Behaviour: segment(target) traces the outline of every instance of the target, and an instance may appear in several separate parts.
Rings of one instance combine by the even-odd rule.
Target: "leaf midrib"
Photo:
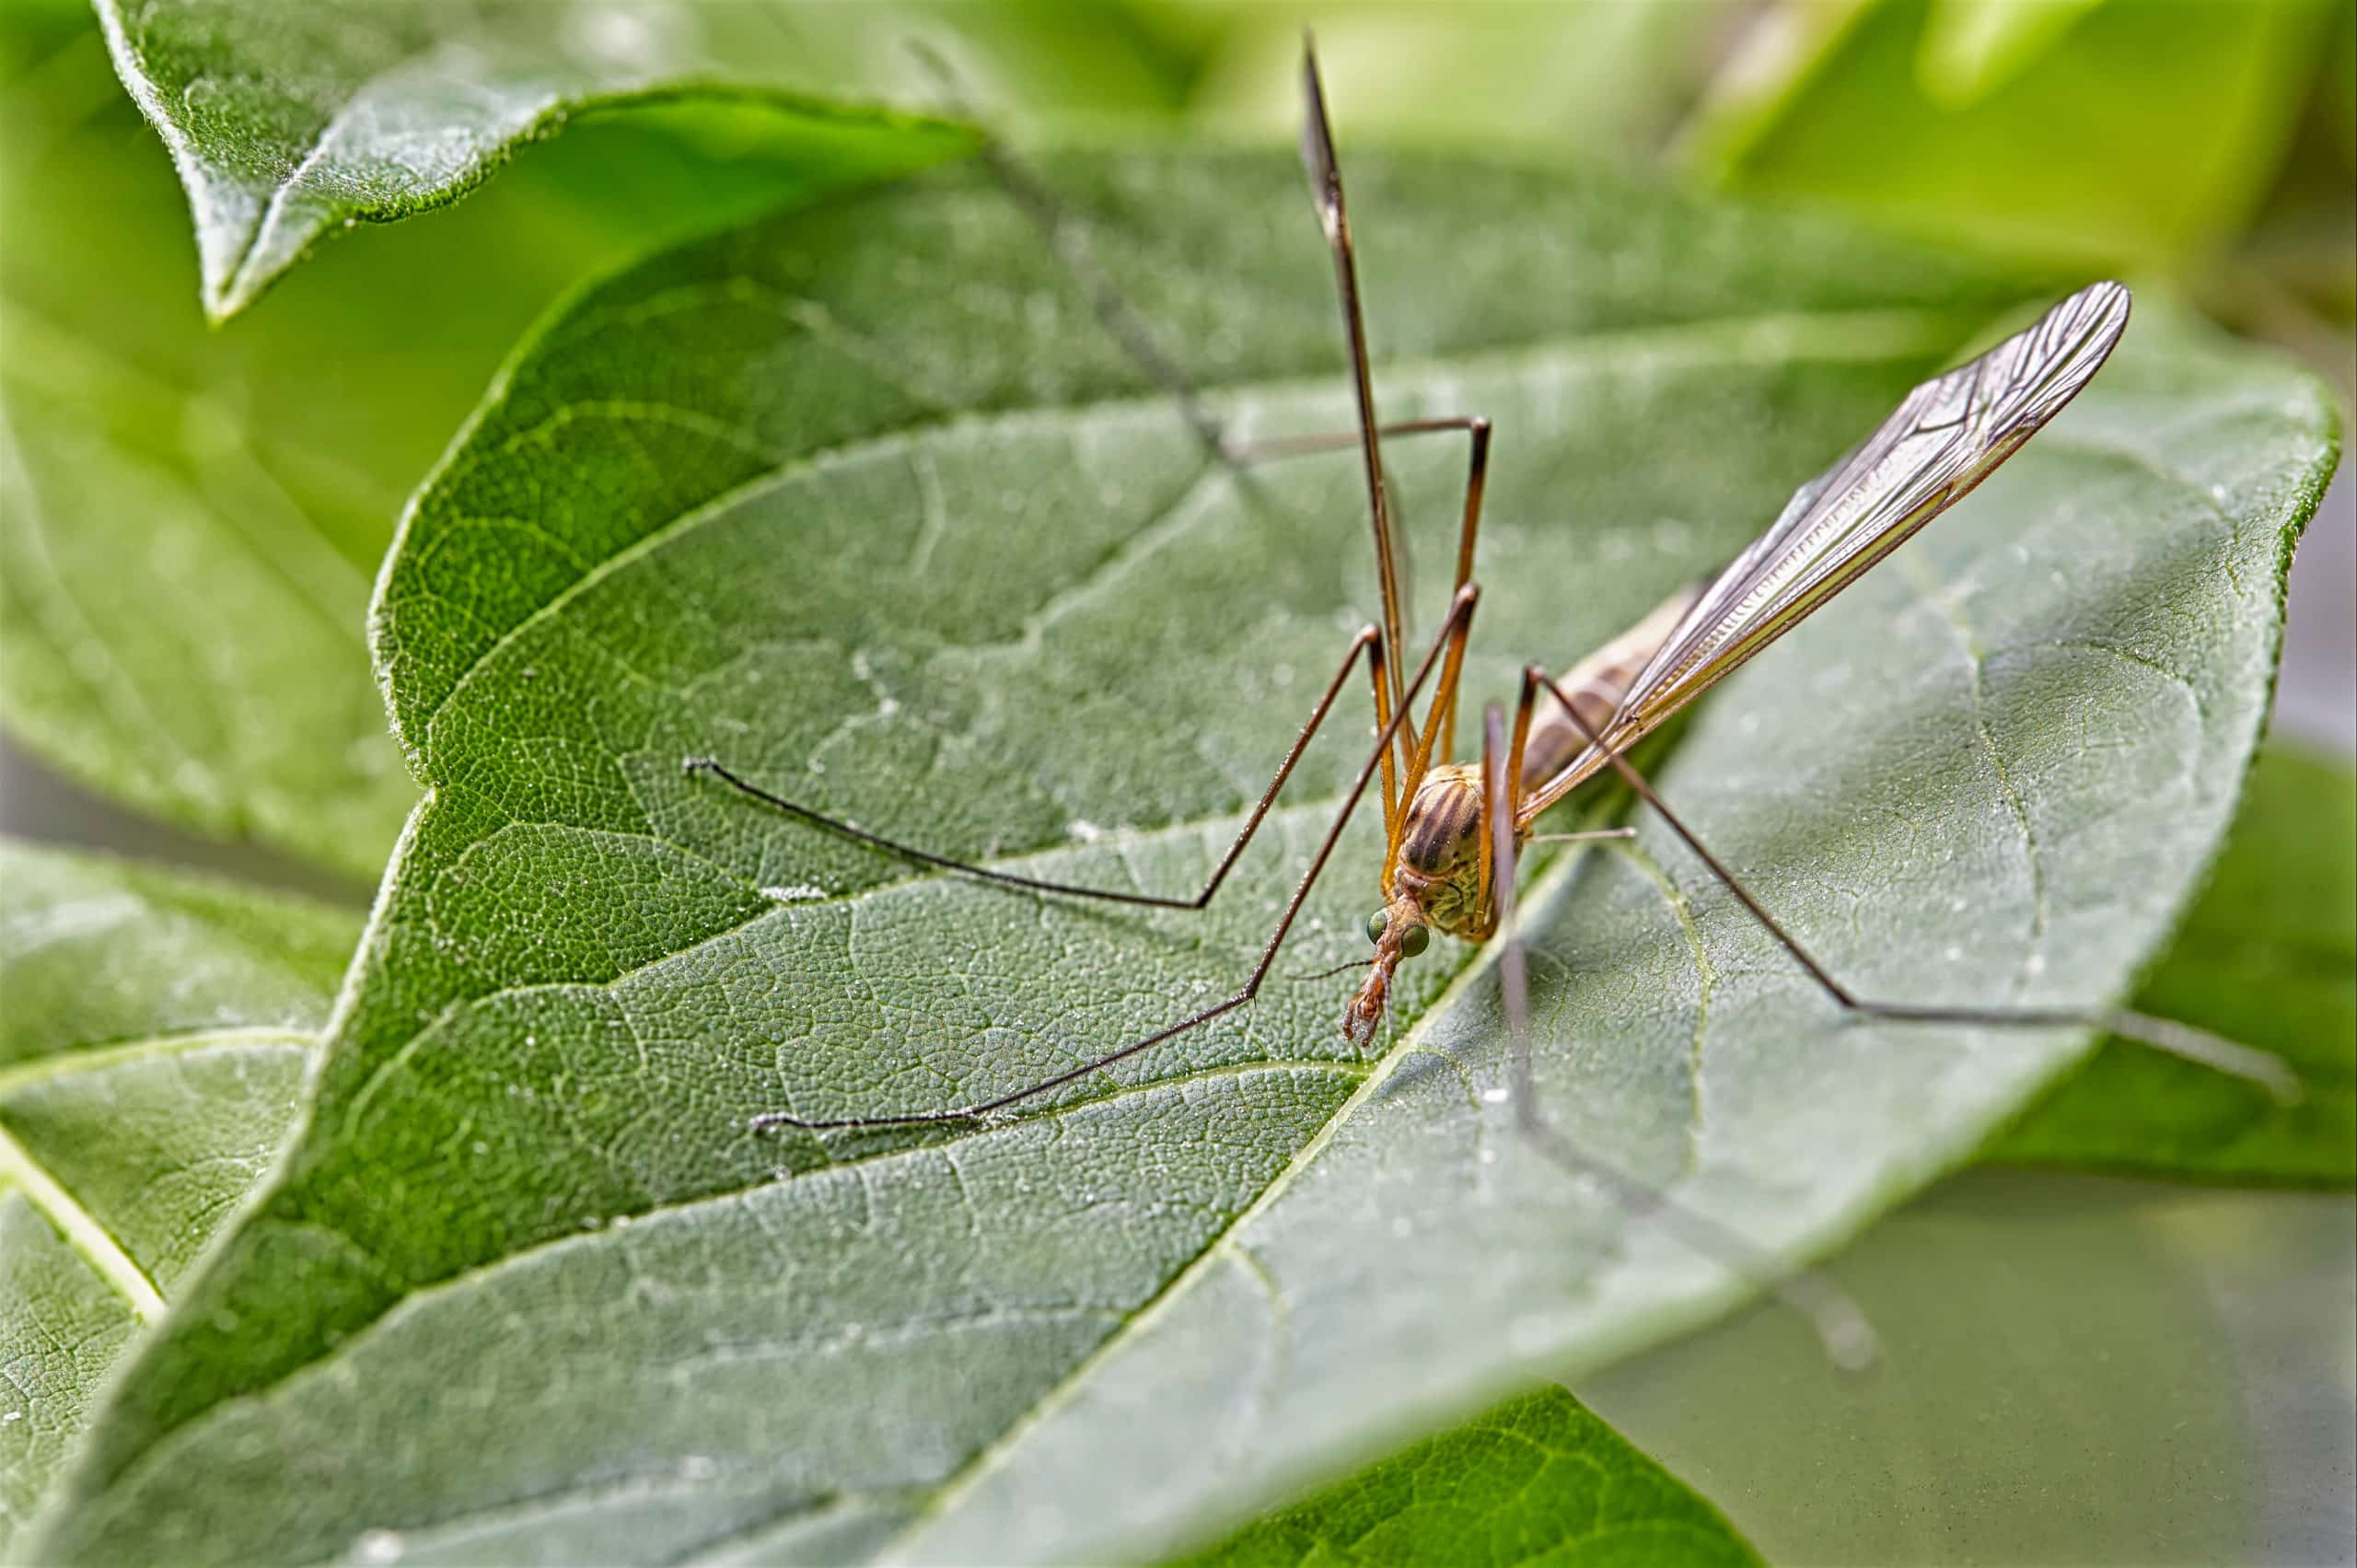
[[[152,1325],[163,1316],[167,1305],[155,1285],[100,1222],[0,1121],[0,1189],[13,1183],[55,1228],[76,1255],[120,1297],[141,1326]]]

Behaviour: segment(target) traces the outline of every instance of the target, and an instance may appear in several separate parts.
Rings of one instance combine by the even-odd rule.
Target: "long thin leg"
[[[1504,938],[1499,960],[1502,997],[1509,1031],[1511,1090],[1518,1131],[1534,1147],[1566,1170],[1613,1189],[1627,1211],[1653,1215],[1672,1228],[1682,1244],[1724,1264],[1774,1293],[1810,1322],[1833,1364],[1855,1371],[1871,1365],[1878,1353],[1875,1333],[1856,1303],[1829,1279],[1812,1270],[1788,1272],[1737,1235],[1575,1144],[1543,1116],[1536,1090],[1530,1041],[1527,951],[1515,921],[1516,842],[1514,806],[1521,777],[1510,763],[1511,747],[1502,710],[1493,703],[1484,712],[1484,799],[1493,867],[1492,921]]]
[[[1897,1022],[2013,1028],[2071,1028],[2100,1029],[2257,1084],[2284,1103],[2295,1102],[2301,1094],[2297,1077],[2281,1059],[2180,1022],[2122,1009],[2013,1009],[1898,1004],[1860,998],[1841,983],[1767,912],[1733,872],[1712,853],[1628,761],[1570,701],[1542,668],[1533,665],[1526,677],[1544,686],[1591,745],[1596,749],[1631,790],[1660,817],[1760,925],[1844,1011],[1854,1016]]]
[[[1485,487],[1492,424],[1483,416],[1453,415],[1386,424],[1375,432],[1381,438],[1440,433],[1465,433],[1469,437],[1469,472],[1464,489],[1457,554],[1452,594],[1472,579]],[[1225,445],[1223,453],[1239,465],[1358,447],[1363,439],[1356,430],[1271,438]],[[1411,779],[1419,778],[1436,750],[1444,761],[1454,755],[1457,683],[1445,676],[1435,692],[1434,709],[1416,744],[1408,769]]]
[[[1303,84],[1306,104],[1302,138],[1302,153],[1319,221],[1331,254],[1344,320],[1357,410],[1361,453],[1374,535],[1384,625],[1391,642],[1392,684],[1396,690],[1404,685],[1399,662],[1405,655],[1400,644],[1405,622],[1379,446],[1379,423],[1374,400],[1366,331],[1342,185],[1315,57],[1305,40]]]
[[[1457,593],[1446,621],[1380,733],[1244,984],[1234,994],[1176,1023],[1062,1073],[1007,1094],[945,1110],[814,1121],[785,1112],[768,1112],[751,1119],[753,1129],[785,1126],[811,1132],[966,1121],[982,1117],[1104,1069],[1246,1005],[1257,995],[1309,893],[1325,866],[1410,708],[1411,702],[1431,674],[1445,647],[1469,625],[1479,598],[1478,587],[1469,584]]]
[[[686,774],[709,773],[746,796],[781,812],[878,850],[913,862],[979,879],[1033,891],[1153,908],[1200,910],[1207,905],[1267,816],[1300,759],[1332,708],[1354,664],[1364,654],[1371,665],[1378,724],[1388,722],[1389,709],[1380,630],[1371,625],[1357,633],[1336,673],[1236,838],[1197,894],[1182,897],[1091,888],[994,870],[935,854],[885,837],[776,795],[751,783],[711,757],[689,757],[682,762]],[[1385,805],[1387,829],[1397,810],[1387,768]]]

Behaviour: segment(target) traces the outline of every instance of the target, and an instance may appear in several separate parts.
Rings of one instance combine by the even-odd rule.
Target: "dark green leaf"
[[[1985,1157],[2004,1161],[2084,1166],[2166,1176],[2342,1186],[2357,1181],[2357,778],[2345,761],[2317,758],[2280,743],[2262,752],[2212,880],[2138,996],[2137,1005],[2275,1052],[2297,1069],[2305,1091],[2299,1104],[2282,1108],[2251,1086],[2114,1040],[1989,1147]]]
[[[1647,1564],[1753,1564],[1759,1559],[1715,1510],[1559,1388],[1526,1396],[1384,1460],[1329,1490],[1248,1527],[1219,1546],[1185,1560],[1185,1568],[1286,1568],[1453,1562],[1495,1568],[1540,1562],[1577,1568]]]
[[[25,3],[0,9],[0,224],[13,238],[0,256],[0,499],[9,522],[0,539],[0,712],[12,736],[87,786],[215,838],[258,841],[372,883],[418,790],[385,735],[384,700],[370,677],[364,638],[366,598],[403,497],[447,444],[514,340],[564,285],[691,226],[891,168],[890,146],[830,143],[831,164],[753,115],[634,116],[577,132],[458,212],[338,250],[259,315],[209,331],[192,297],[185,221],[166,157],[120,93],[87,8]]]
[[[0,1550],[35,1509],[81,1429],[87,1402],[125,1343],[173,1297],[190,1264],[266,1167],[296,1111],[311,1044],[359,930],[355,915],[100,859],[0,844],[0,988],[8,1002],[0,1031]]]
[[[933,849],[1120,887],[1189,888],[1233,830],[1367,605],[1364,533],[1347,458],[1232,475],[1132,375],[1003,195],[966,176],[842,201],[674,250],[584,296],[531,347],[412,511],[378,600],[379,645],[401,734],[433,790],[389,880],[300,1152],[122,1382],[40,1549],[59,1559],[370,1555],[1136,1557],[1173,1549],[1548,1373],[1597,1361],[1718,1311],[1745,1287],[1660,1219],[1608,1205],[1514,1137],[1490,966],[1452,944],[1422,961],[1371,1061],[1338,1038],[1343,980],[1274,982],[1255,1005],[988,1124],[918,1135],[756,1136],[750,1113],[921,1110],[1015,1087],[1182,1015],[1240,978],[1350,772],[1355,717],[1313,750],[1271,829],[1206,916],[1120,914],[926,874],[758,810],[679,768],[696,751]],[[2114,995],[2165,934],[2227,821],[2268,699],[2288,550],[2332,462],[2330,413],[2313,384],[2149,304],[2097,386],[1995,482],[1724,691],[1663,773],[1666,789],[1835,968],[1869,993],[2088,1004]],[[1601,182],[1450,162],[1360,160],[1352,174],[1390,416],[1475,409],[1501,421],[1473,698],[1508,691],[1521,656],[1573,657],[1748,536],[1902,389],[2035,285],[1882,240]],[[1561,862],[1531,881],[1541,1093],[1574,1132],[1785,1260],[1823,1250],[1953,1162],[2079,1053],[2072,1038],[1852,1028],[1653,827],[1630,849]],[[1241,431],[1345,422],[1328,267],[1290,158],[1172,156],[1049,164],[1105,267]],[[1364,811],[1279,972],[1312,971],[1361,955],[1376,833]],[[1428,560],[1463,458],[1431,441],[1396,457]]]

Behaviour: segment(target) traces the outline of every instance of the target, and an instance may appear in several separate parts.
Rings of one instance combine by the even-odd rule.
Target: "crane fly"
[[[1177,911],[1205,909],[1258,830],[1361,663],[1371,684],[1376,738],[1244,983],[1231,995],[1164,1028],[1015,1091],[964,1105],[820,1118],[778,1109],[753,1118],[753,1128],[827,1132],[977,1121],[1097,1073],[1254,1001],[1351,818],[1372,787],[1382,804],[1386,848],[1367,932],[1374,953],[1341,1018],[1344,1036],[1364,1050],[1384,1016],[1398,965],[1426,951],[1433,930],[1479,944],[1504,935],[1500,975],[1513,1046],[1513,1094],[1520,1128],[1557,1161],[1639,1193],[1644,1206],[1666,1211],[1699,1249],[1747,1260],[1744,1243],[1573,1146],[1540,1116],[1531,1082],[1525,952],[1514,921],[1517,859],[1534,841],[1626,835],[1630,830],[1539,835],[1539,819],[1584,784],[1608,771],[1628,785],[1847,1016],[1905,1023],[2105,1030],[2251,1080],[2289,1099],[2297,1086],[2277,1059],[2176,1021],[2111,1009],[2015,1009],[1887,1003],[1853,994],[1781,924],[1635,768],[1628,749],[1834,597],[1989,476],[2092,380],[2127,329],[2131,296],[2121,284],[2099,281],[2056,303],[2028,328],[1919,387],[1834,466],[1799,488],[1767,531],[1719,571],[1675,594],[1637,624],[1561,675],[1527,664],[1511,716],[1495,702],[1485,707],[1479,760],[1453,761],[1462,663],[1480,596],[1473,570],[1492,430],[1487,419],[1460,415],[1385,424],[1377,417],[1350,223],[1315,58],[1305,50],[1303,158],[1336,274],[1358,421],[1353,431],[1220,447],[1237,463],[1355,448],[1373,528],[1381,620],[1359,631],[1239,832],[1195,894],[1168,896],[1062,883],[970,865],[878,835],[774,794],[707,757],[685,764],[782,813],[919,865],[1038,893]],[[1469,447],[1452,596],[1444,623],[1412,668],[1406,664],[1402,556],[1397,548],[1381,441],[1434,433],[1464,436]],[[1823,1282],[1799,1275],[1778,1287],[1814,1319],[1838,1360],[1854,1361],[1864,1321]],[[1107,323],[1202,426],[1167,360],[1138,344],[1136,323],[1084,276]],[[1036,216],[1045,195],[1002,167],[1000,171]],[[1430,688],[1422,725],[1412,711]]]

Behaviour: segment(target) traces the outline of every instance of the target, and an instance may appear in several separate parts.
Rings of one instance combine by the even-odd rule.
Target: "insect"
[[[1244,983],[1226,998],[1048,1078],[973,1104],[817,1119],[781,1109],[754,1118],[753,1126],[810,1132],[975,1121],[1095,1074],[1252,1003],[1355,810],[1372,788],[1381,800],[1386,848],[1367,930],[1374,954],[1341,1019],[1347,1039],[1364,1048],[1384,1016],[1398,967],[1427,951],[1433,930],[1479,943],[1504,936],[1501,976],[1513,1044],[1513,1091],[1522,1129],[1562,1163],[1624,1180],[1563,1140],[1540,1116],[1531,1085],[1525,955],[1514,921],[1517,863],[1548,810],[1598,773],[1613,772],[1661,819],[1846,1016],[1898,1022],[2107,1030],[2292,1093],[2277,1060],[2174,1021],[2108,1009],[2012,1009],[1887,1003],[1853,994],[1786,931],[1629,761],[1628,749],[1832,598],[1995,470],[2093,378],[2126,330],[2131,300],[2124,285],[2098,282],[2057,303],[2028,329],[1919,387],[1838,463],[1796,492],[1775,521],[1748,549],[1561,676],[1529,663],[1511,713],[1496,703],[1483,710],[1479,760],[1454,761],[1460,675],[1480,594],[1474,569],[1492,429],[1485,419],[1468,415],[1382,424],[1376,413],[1351,228],[1315,57],[1305,52],[1303,157],[1337,278],[1357,412],[1356,430],[1234,450],[1239,459],[1356,448],[1372,523],[1381,618],[1355,634],[1294,744],[1201,889],[1187,896],[1089,888],[975,866],[888,839],[776,795],[707,757],[685,764],[780,812],[917,864],[1033,892],[1162,909],[1202,910],[1217,893],[1362,663],[1371,685],[1376,738]],[[1451,599],[1444,623],[1411,669],[1403,643],[1402,575],[1382,456],[1383,439],[1436,434],[1462,435],[1469,449]],[[1741,1241],[1671,1211],[1699,1247],[1742,1260]],[[1820,1323],[1840,1312],[1796,1299]]]

